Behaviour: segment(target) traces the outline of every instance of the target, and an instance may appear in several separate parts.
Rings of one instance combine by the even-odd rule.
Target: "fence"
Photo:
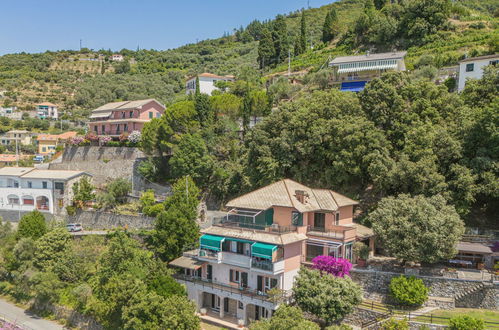
[[[372,301],[370,302],[364,301],[357,307],[370,310],[380,313],[380,316],[364,322],[362,324],[362,328],[366,328],[383,321],[391,317],[405,318],[410,322],[412,321],[421,323],[445,325],[449,324],[451,317],[437,316],[432,313],[426,314],[417,311],[406,307],[383,304]],[[485,321],[484,322],[486,328],[499,329],[499,322]]]

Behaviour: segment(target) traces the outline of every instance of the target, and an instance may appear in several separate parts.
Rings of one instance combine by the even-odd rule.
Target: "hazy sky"
[[[96,49],[102,48],[116,50],[127,48],[167,49],[209,38],[217,38],[237,27],[244,26],[254,19],[269,19],[280,13],[287,13],[307,6],[307,0],[126,0],[0,0],[0,54],[19,52],[42,52],[46,50],[79,49],[80,38],[84,47]],[[309,0],[310,7],[317,7],[333,2],[333,0]]]

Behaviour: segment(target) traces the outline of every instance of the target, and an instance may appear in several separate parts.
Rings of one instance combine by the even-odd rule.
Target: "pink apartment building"
[[[124,133],[130,133],[134,131],[141,131],[145,123],[149,122],[154,118],[159,118],[165,112],[165,106],[154,99],[148,99],[144,100],[130,101],[108,103],[92,111],[89,124],[89,131],[93,132],[99,135],[119,136]]]
[[[364,241],[374,249],[373,230],[353,222],[353,210],[357,202],[336,192],[325,189],[312,189],[289,179],[285,179],[236,198],[226,203],[227,213],[223,218],[215,219],[211,227],[203,229],[199,249],[187,252],[169,264],[183,270],[177,277],[178,281],[186,285],[189,298],[195,301],[198,307],[206,309],[212,315],[230,321],[247,324],[254,320],[270,317],[279,304],[269,299],[268,291],[275,288],[280,289],[285,297],[289,295],[295,278],[301,265],[309,263],[316,255],[330,255],[353,260],[352,244],[356,241]]]

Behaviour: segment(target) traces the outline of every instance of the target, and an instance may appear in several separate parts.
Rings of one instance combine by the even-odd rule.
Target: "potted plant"
[[[370,250],[368,246],[361,242],[356,242],[354,245],[354,252],[357,257],[357,266],[362,267],[366,267],[367,263],[367,258],[368,260]]]

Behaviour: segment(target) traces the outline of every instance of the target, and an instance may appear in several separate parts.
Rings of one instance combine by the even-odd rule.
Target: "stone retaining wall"
[[[33,309],[38,311],[49,312],[54,315],[56,319],[60,320],[64,320],[70,326],[78,329],[89,330],[102,330],[105,328],[92,318],[75,311],[66,307],[55,305],[48,303],[42,305],[38,305],[34,304],[32,307]]]
[[[67,217],[67,223],[81,223],[84,230],[88,230],[92,229],[97,230],[101,230],[126,227],[130,229],[150,229],[154,227],[155,218],[144,216],[122,215],[111,213],[92,211],[78,211],[76,215]]]
[[[456,302],[456,306],[462,307],[475,308],[499,309],[499,285],[494,285],[489,282],[484,282],[476,280],[468,280],[439,277],[415,276],[422,279],[425,284],[429,289],[429,296],[434,297],[453,298],[460,297]],[[401,274],[397,273],[383,272],[371,270],[352,269],[350,273],[353,280],[361,285],[364,291],[365,298],[379,300],[380,295],[385,301],[390,298],[388,296],[389,290],[389,284],[392,277],[400,276]],[[483,289],[471,294],[467,294],[472,287],[482,283],[487,283]],[[436,305],[442,308],[449,308],[448,302],[443,299],[444,303],[442,306]],[[438,305],[438,298],[431,302]],[[479,297],[483,298],[481,301]],[[471,296],[477,296],[476,298]]]
[[[22,216],[28,213],[30,213],[30,211],[20,211],[22,212],[11,210],[0,210],[0,216],[4,221],[15,222],[19,222],[21,216],[22,219]],[[42,212],[42,213],[47,221],[48,221],[52,220],[57,218],[53,215],[48,213]]]

